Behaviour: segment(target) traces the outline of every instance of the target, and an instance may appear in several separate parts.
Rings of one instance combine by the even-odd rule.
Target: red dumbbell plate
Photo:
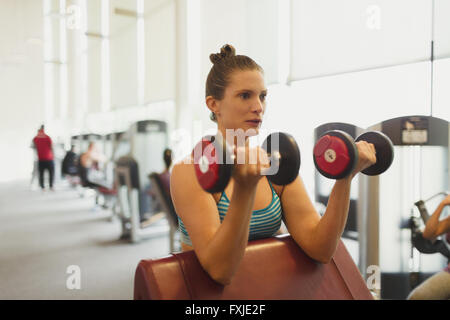
[[[313,153],[314,162],[317,169],[324,176],[331,179],[340,179],[345,177],[350,174],[357,162],[357,151],[352,137],[344,131],[336,130],[326,132],[317,142],[316,142]]]
[[[229,159],[227,158],[230,154],[226,152],[226,146],[218,136],[208,136],[203,138],[195,147],[193,151],[193,156],[195,172],[199,183],[205,191],[212,193],[223,191],[230,179],[232,171],[232,165]]]

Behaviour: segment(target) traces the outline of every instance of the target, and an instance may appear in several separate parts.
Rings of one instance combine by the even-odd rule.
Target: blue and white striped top
[[[278,231],[281,225],[282,217],[282,211],[280,199],[269,180],[268,180],[272,191],[272,201],[265,209],[255,210],[252,213],[250,223],[249,240],[271,237]],[[230,201],[226,195],[225,191],[223,191],[220,199],[217,204],[220,218],[221,223],[225,217],[229,207]],[[192,243],[187,231],[181,219],[178,216],[180,235],[181,233],[181,241],[187,245],[192,246]]]

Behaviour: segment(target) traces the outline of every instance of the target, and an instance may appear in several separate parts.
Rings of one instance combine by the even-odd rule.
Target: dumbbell
[[[228,184],[233,172],[235,157],[231,148],[219,132],[217,135],[203,137],[193,150],[193,156],[195,172],[199,183],[204,190],[210,193],[222,192]],[[299,148],[294,138],[287,133],[277,132],[269,135],[263,143],[262,148],[267,152],[271,167],[267,170],[266,174],[269,180],[275,184],[280,185],[286,185],[290,183],[297,177],[299,170],[301,161]]]
[[[378,175],[384,172],[389,168],[393,161],[394,155],[394,150],[392,141],[384,133],[377,131],[368,131],[358,136],[355,141],[350,135],[343,131],[339,130],[332,130],[324,133],[315,144],[313,154],[314,163],[318,171],[324,176],[331,179],[341,179],[351,174],[358,161],[358,153],[355,142],[361,141],[365,141],[374,145],[376,152],[376,163],[360,172],[370,176]]]

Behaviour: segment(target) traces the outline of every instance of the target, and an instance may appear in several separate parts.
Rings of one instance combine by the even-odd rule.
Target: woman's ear
[[[219,104],[217,100],[212,96],[207,96],[206,99],[206,104],[210,111],[217,115],[219,111]]]

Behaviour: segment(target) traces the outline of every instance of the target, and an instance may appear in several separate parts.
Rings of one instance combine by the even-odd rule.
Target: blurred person
[[[149,180],[141,194],[140,201],[140,206],[141,222],[149,219],[148,214],[152,215],[162,210],[161,208],[161,204],[156,201],[156,193],[150,179],[150,174],[149,176]],[[166,193],[170,195],[170,170],[172,162],[172,150],[167,148],[163,152],[163,158],[165,165],[165,169],[158,174],[165,189]]]
[[[412,291],[408,297],[408,300],[450,300],[450,262],[445,269],[435,274],[426,280]],[[447,195],[441,202],[430,218],[427,220],[425,228],[423,231],[423,238],[433,241],[440,235],[447,234],[447,242],[450,237],[449,235],[450,231],[450,215],[440,221],[440,217],[445,207],[450,205],[450,195]]]
[[[54,190],[53,188],[54,176],[54,156],[53,149],[52,140],[45,132],[45,128],[42,124],[33,140],[33,144],[35,148],[38,160],[39,184],[42,190],[45,191],[44,178],[44,172],[47,171],[49,172],[49,184],[50,190]]]
[[[95,188],[100,186],[101,187],[107,187],[108,185],[106,181],[104,173],[100,170],[101,166],[106,160],[105,156],[98,150],[94,142],[90,142],[88,148],[85,152],[80,155],[78,166],[78,174],[81,180],[82,186]]]
[[[75,152],[75,147],[76,146],[72,145],[70,150],[68,151],[67,152],[62,162],[61,171],[62,176],[68,175],[70,176],[74,176],[78,174],[78,156]]]
[[[165,163],[166,167],[164,171],[159,174],[161,180],[164,187],[166,191],[166,193],[170,195],[170,169],[172,162],[172,150],[170,149],[165,149],[163,153],[163,159]]]

